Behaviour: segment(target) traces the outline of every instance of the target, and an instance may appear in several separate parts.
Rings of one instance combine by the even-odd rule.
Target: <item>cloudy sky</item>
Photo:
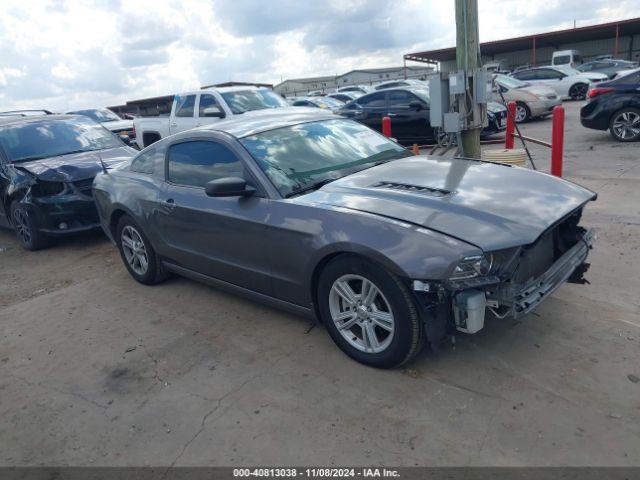
[[[417,50],[453,46],[455,41],[454,0],[171,0],[48,0],[2,0],[0,15],[0,111],[15,108],[46,108],[54,110],[117,104],[131,99],[167,94],[228,80],[259,81],[277,84],[282,79],[306,76],[342,73],[353,68],[393,66],[402,64],[402,54]],[[579,26],[632,17],[640,11],[640,0],[479,0],[481,41],[491,40],[570,27],[575,23]]]

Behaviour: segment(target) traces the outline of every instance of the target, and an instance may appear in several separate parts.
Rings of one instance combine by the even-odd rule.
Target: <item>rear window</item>
[[[225,92],[221,94],[226,103],[234,114],[240,114],[247,111],[260,110],[270,108],[279,108],[288,106],[285,100],[279,95],[268,89],[257,89],[255,90],[246,90]]]
[[[0,145],[11,162],[18,162],[34,160],[75,153],[121,147],[124,145],[110,132],[102,126],[87,117],[80,116],[69,119],[48,119],[8,125],[0,128]]]
[[[553,64],[556,65],[561,65],[570,63],[571,57],[568,55],[564,55],[560,56],[554,57]]]

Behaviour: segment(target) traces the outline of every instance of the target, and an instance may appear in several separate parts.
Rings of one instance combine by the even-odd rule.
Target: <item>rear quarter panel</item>
[[[155,249],[156,245],[154,233],[147,230],[147,225],[152,225],[148,220],[157,202],[159,192],[156,178],[150,175],[127,171],[98,174],[94,181],[93,188],[94,196],[103,229],[113,241],[117,222],[116,218],[122,213],[130,215],[138,224],[143,226],[145,232]]]

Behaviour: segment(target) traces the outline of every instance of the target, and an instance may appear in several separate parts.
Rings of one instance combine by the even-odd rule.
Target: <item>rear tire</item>
[[[378,368],[390,368],[397,367],[409,361],[419,352],[422,345],[423,326],[408,288],[393,274],[382,267],[359,257],[342,255],[330,262],[321,273],[318,284],[317,298],[320,315],[330,335],[339,348],[353,359],[361,363]]]
[[[640,140],[640,109],[630,107],[626,107],[616,112],[612,117],[609,124],[609,130],[614,139],[621,142],[630,142]]]
[[[523,123],[528,122],[531,118],[531,112],[528,106],[523,102],[516,102],[516,108],[515,119],[516,123]]]
[[[22,203],[17,199],[10,205],[11,222],[15,232],[18,241],[23,248],[31,251],[35,251],[47,247],[49,239],[39,230],[39,226],[33,210],[27,205]]]
[[[588,85],[584,83],[577,83],[571,87],[569,91],[569,95],[572,100],[581,100],[585,99],[588,89]]]
[[[140,283],[147,285],[151,285],[156,284],[166,279],[168,275],[150,242],[142,230],[132,218],[127,215],[123,215],[118,222],[116,241],[124,264],[127,269],[133,278]]]

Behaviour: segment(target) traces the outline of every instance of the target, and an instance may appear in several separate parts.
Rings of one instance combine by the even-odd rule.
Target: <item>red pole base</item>
[[[552,148],[551,157],[551,174],[558,177],[562,177],[563,161],[564,124],[565,114],[563,106],[559,105],[554,108],[552,114],[552,133],[551,150]]]
[[[508,111],[507,117],[507,121],[505,143],[505,149],[514,149],[515,137],[514,135],[515,131],[515,126],[516,104],[514,101],[509,101],[507,107]]]
[[[382,118],[382,134],[387,137],[391,137],[392,136],[391,129],[391,118],[387,116],[386,116]]]

